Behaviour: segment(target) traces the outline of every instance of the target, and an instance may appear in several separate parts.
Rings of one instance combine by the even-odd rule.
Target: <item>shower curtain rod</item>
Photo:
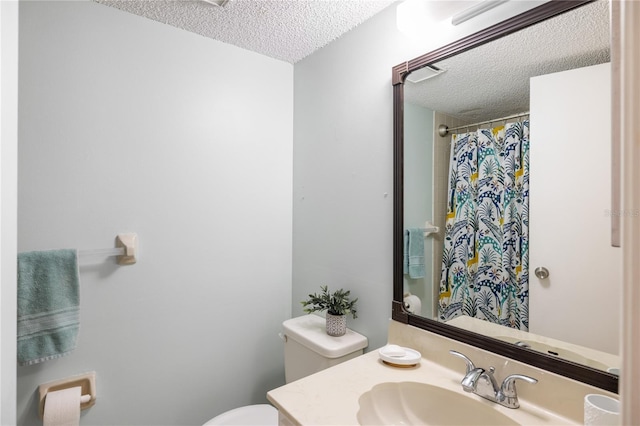
[[[501,121],[518,118],[530,115],[529,111],[516,114],[500,118],[466,125],[458,126],[453,128],[449,128],[449,127],[443,124],[439,125],[438,130],[439,136],[443,137],[448,135],[450,131],[472,127],[479,126],[484,124],[488,124],[496,122]]]

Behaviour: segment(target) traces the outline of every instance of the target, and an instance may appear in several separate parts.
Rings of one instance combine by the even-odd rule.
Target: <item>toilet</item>
[[[311,314],[290,319],[283,322],[284,357],[285,371],[285,382],[289,383],[361,355],[368,344],[367,338],[349,329],[345,335],[338,337],[333,337],[326,334],[325,319],[316,315]],[[274,407],[268,404],[256,404],[237,408],[223,413],[208,421],[205,425],[256,425],[273,426],[278,425],[278,412]]]

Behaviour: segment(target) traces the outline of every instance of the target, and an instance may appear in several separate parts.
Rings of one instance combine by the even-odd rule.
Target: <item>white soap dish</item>
[[[395,345],[388,345],[379,349],[379,357],[386,364],[398,367],[412,367],[416,365],[420,362],[421,356],[420,352],[409,348],[402,347]]]

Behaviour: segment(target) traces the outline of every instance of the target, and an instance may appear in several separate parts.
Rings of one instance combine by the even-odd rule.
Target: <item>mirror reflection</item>
[[[615,371],[618,366],[618,324],[621,251],[610,246],[610,182],[610,97],[609,10],[607,1],[596,1],[518,32],[410,73],[404,84],[404,300],[407,311],[601,370]]]

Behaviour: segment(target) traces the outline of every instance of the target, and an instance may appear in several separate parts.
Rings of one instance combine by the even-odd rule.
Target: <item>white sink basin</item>
[[[428,384],[415,382],[404,382],[394,383],[390,382],[376,385],[370,390],[361,395],[359,402],[360,409],[357,414],[357,418],[360,425],[437,425],[441,426],[482,425],[500,426],[505,425],[519,425],[515,421],[498,411],[492,402],[475,399],[471,396]]]

